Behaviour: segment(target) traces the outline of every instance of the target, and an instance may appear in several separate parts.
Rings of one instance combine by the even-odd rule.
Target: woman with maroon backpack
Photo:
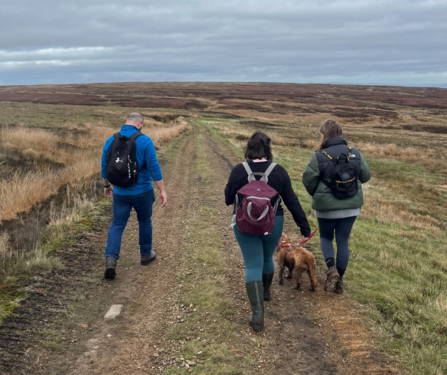
[[[284,221],[281,203],[281,198],[291,213],[305,240],[309,238],[311,232],[306,216],[292,187],[289,175],[283,167],[272,162],[271,139],[264,133],[257,131],[250,138],[245,148],[245,154],[246,162],[238,164],[232,170],[225,191],[225,201],[227,205],[234,205],[232,226],[242,252],[246,269],[246,288],[251,307],[252,313],[248,324],[256,331],[262,330],[264,325],[264,301],[270,300],[270,288],[274,275],[273,253],[282,234]]]

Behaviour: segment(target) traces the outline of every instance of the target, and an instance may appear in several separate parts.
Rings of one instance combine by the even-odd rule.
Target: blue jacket
[[[153,189],[151,180],[158,181],[162,180],[162,173],[158,162],[154,145],[151,139],[148,136],[144,135],[136,138],[136,153],[138,169],[139,171],[137,183],[127,188],[114,187],[114,193],[120,195],[139,195],[147,192]],[[107,162],[109,150],[114,137],[112,135],[106,142],[103,148],[101,167],[101,174],[103,179],[107,179]],[[120,132],[121,135],[128,137],[139,131],[135,126],[129,125],[122,125]]]

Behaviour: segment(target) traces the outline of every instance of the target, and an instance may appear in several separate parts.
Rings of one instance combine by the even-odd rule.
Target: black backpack
[[[114,134],[114,138],[109,149],[107,165],[107,178],[109,182],[115,186],[122,187],[129,187],[136,183],[138,179],[138,172],[136,156],[136,139],[143,134],[139,133],[135,133],[129,138],[122,135],[119,132]]]
[[[342,200],[351,198],[357,195],[358,191],[358,180],[360,173],[360,171],[358,163],[350,162],[352,151],[353,150],[348,146],[346,152],[341,153],[336,160],[323,150],[320,150],[321,153],[329,158],[334,164],[331,172],[330,179],[323,181],[331,190],[335,198]]]

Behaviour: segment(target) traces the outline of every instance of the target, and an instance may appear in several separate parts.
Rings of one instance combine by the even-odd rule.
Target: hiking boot
[[[150,252],[152,253],[145,255],[141,255],[141,265],[147,265],[156,259],[156,253],[153,251]]]
[[[343,294],[343,280],[341,280],[336,283],[336,287],[334,292],[338,294]]]
[[[255,331],[261,331],[264,327],[264,308],[263,285],[262,281],[253,281],[246,284],[246,288],[248,297],[250,302],[252,313],[249,322],[250,327]]]
[[[116,269],[117,259],[113,258],[115,257],[106,257],[106,270],[104,275],[105,279],[114,279],[116,275]]]
[[[340,277],[336,268],[334,267],[329,267],[325,272],[327,275],[327,279],[325,283],[324,288],[325,291],[334,292],[336,288],[336,284],[340,281]]]
[[[264,301],[269,301],[270,299],[270,289],[272,282],[274,274],[273,271],[272,273],[264,274],[262,275],[264,292]]]

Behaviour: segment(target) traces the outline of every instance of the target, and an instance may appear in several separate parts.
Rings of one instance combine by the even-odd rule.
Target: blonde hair
[[[323,133],[323,138],[319,148],[319,150],[324,149],[327,141],[332,138],[339,137],[343,136],[342,135],[342,129],[340,125],[334,120],[333,119],[329,119],[324,121],[321,125],[319,130],[322,135]]]

